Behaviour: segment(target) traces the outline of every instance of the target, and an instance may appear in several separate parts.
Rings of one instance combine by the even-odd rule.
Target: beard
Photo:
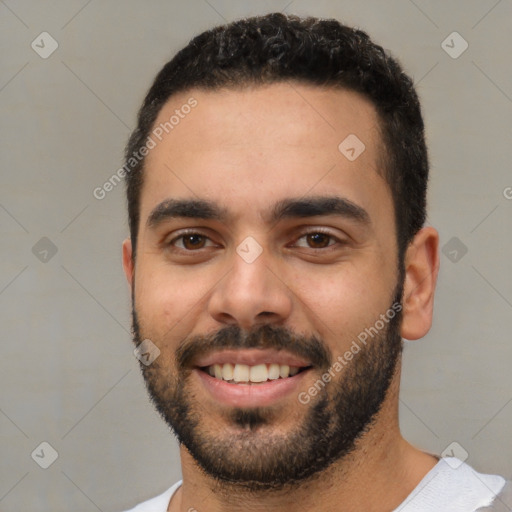
[[[396,312],[396,304],[401,304],[403,285],[402,279],[394,293],[394,299],[389,309],[397,313],[382,329],[364,344],[349,363],[306,404],[298,400],[295,414],[298,419],[286,432],[278,432],[276,426],[283,414],[277,406],[261,407],[230,407],[216,411],[229,426],[230,430],[219,428],[212,432],[207,412],[190,389],[191,361],[198,355],[211,350],[253,348],[286,350],[310,361],[319,378],[331,368],[335,360],[324,341],[314,336],[300,336],[283,327],[264,324],[247,333],[235,325],[227,326],[212,334],[185,338],[175,352],[175,362],[160,356],[150,366],[140,365],[151,401],[178,439],[206,474],[219,483],[232,484],[250,491],[281,490],[318,477],[335,462],[347,457],[355,450],[357,441],[372,427],[386,397],[400,360],[403,346],[400,334],[401,308]],[[134,342],[138,344],[144,340],[134,306],[131,313]],[[165,340],[151,339],[158,347],[165,347]]]

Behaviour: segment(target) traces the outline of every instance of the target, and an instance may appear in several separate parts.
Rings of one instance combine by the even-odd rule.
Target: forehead
[[[377,113],[372,103],[359,93],[345,89],[319,87],[291,82],[266,85],[255,85],[237,89],[227,88],[211,90],[194,89],[180,93],[170,98],[160,111],[153,128],[163,127],[162,137],[189,146],[203,147],[211,140],[217,145],[221,133],[229,137],[231,144],[239,143],[264,146],[272,146],[283,143],[286,147],[304,143],[308,146],[336,146],[344,134],[353,133],[370,142],[379,142],[379,125]],[[190,109],[190,103],[198,103]]]
[[[246,215],[255,214],[286,198],[337,192],[379,214],[379,210],[392,208],[389,189],[382,177],[381,140],[377,113],[371,102],[359,94],[348,90],[315,87],[294,83],[279,83],[271,85],[209,91],[194,89],[172,96],[161,110],[150,135],[156,145],[146,157],[144,184],[141,199],[141,222],[145,219],[154,205],[171,197],[199,197],[216,200],[228,208],[244,205]],[[252,206],[249,213],[247,203]]]

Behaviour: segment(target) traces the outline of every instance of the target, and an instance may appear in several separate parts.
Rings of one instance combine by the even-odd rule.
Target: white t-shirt
[[[429,471],[417,486],[400,506],[392,512],[476,512],[479,508],[489,506],[497,495],[501,492],[505,484],[505,480],[502,476],[482,474],[478,473],[468,465],[453,457],[440,458],[436,466]],[[181,479],[161,495],[147,501],[126,512],[166,512],[172,496],[182,483]]]

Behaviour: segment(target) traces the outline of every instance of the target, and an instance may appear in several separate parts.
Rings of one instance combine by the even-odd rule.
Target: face
[[[376,112],[369,101],[354,92],[284,84],[242,90],[192,91],[172,97],[160,113],[155,126],[165,122],[193,97],[197,103],[148,154],[142,192],[137,258],[133,269],[129,242],[125,242],[125,267],[133,288],[133,324],[136,344],[148,338],[161,352],[149,366],[140,364],[152,399],[185,448],[203,469],[215,478],[260,488],[281,486],[314,476],[351,452],[362,434],[371,426],[385,399],[401,350],[399,302],[403,291],[399,277],[392,196],[379,168],[380,142]],[[351,144],[338,146],[352,133]]]

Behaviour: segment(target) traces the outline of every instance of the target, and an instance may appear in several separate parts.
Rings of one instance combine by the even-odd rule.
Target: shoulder
[[[422,480],[409,496],[395,512],[429,512],[441,510],[460,511],[479,511],[483,507],[488,507],[495,502],[497,496],[503,491],[505,484],[505,479],[498,475],[480,473],[464,462],[455,457],[442,457],[437,464]]]
[[[490,505],[479,509],[475,512],[509,512],[512,508],[512,480],[507,480],[501,490],[496,496]]]
[[[182,480],[180,480],[171,487],[161,494],[151,499],[141,503],[137,505],[133,508],[124,512],[166,512],[170,501],[172,497],[177,490],[182,484]]]

